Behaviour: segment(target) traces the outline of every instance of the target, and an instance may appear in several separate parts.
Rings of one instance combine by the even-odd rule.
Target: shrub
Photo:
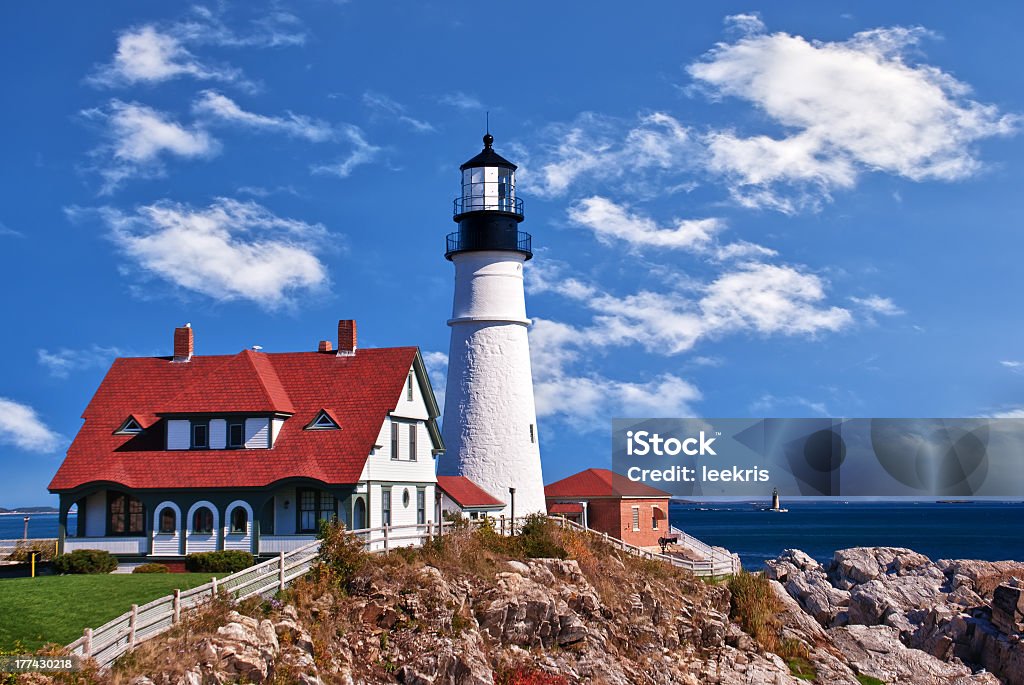
[[[357,574],[365,565],[367,556],[364,550],[364,542],[362,538],[346,530],[344,524],[334,520],[323,520],[320,524],[318,536],[322,541],[318,553],[321,570],[327,571],[339,587],[347,589]]]
[[[518,540],[521,547],[526,556],[532,558],[556,558],[563,559],[567,558],[567,552],[558,542],[555,537],[555,525],[543,514],[538,513],[527,516],[520,529]]]
[[[59,574],[103,574],[112,572],[118,565],[117,559],[105,550],[79,549],[70,553],[57,556],[54,560],[54,569]]]
[[[165,564],[155,563],[145,563],[134,568],[132,572],[134,574],[159,573],[169,573],[169,568]]]
[[[770,582],[765,576],[744,571],[730,578],[728,585],[731,595],[730,601],[731,609],[730,614],[733,619],[738,621],[742,629],[750,635],[766,650],[776,652],[781,646],[781,625],[778,616],[781,606],[771,587]]]
[[[238,550],[224,550],[220,551],[193,553],[188,555],[185,560],[186,569],[191,572],[222,573],[231,573],[240,571],[253,565],[255,559],[251,553]]]
[[[526,666],[518,666],[500,671],[495,679],[496,685],[568,685],[569,681],[565,675],[553,674]]]
[[[35,551],[40,553],[37,559],[37,563],[43,561],[49,561],[54,558],[55,548],[55,540],[45,539],[39,540],[22,540],[17,542],[15,548],[8,557],[8,561],[21,562],[26,562],[30,561],[30,552]]]

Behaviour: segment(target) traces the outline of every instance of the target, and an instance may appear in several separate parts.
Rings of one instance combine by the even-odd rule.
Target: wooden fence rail
[[[288,552],[281,552],[277,556],[236,573],[218,579],[214,576],[209,583],[187,590],[179,590],[140,606],[133,605],[130,611],[96,628],[85,628],[82,637],[66,646],[72,654],[95,661],[101,668],[106,669],[119,657],[139,644],[168,630],[181,621],[185,611],[202,605],[223,592],[236,601],[258,596],[270,596],[284,589],[313,568],[319,549],[318,540]],[[435,536],[443,535],[453,527],[449,524],[429,522],[425,524],[377,527],[351,531],[363,539],[365,549],[370,552],[384,552],[401,545],[420,545]],[[664,561],[687,569],[698,575],[725,575],[739,571],[739,561],[737,556],[706,562],[699,562],[653,553],[604,535],[606,542],[631,554]],[[524,519],[509,520],[501,516],[495,530],[504,536],[513,534]],[[598,534],[561,517],[550,517],[559,525]]]

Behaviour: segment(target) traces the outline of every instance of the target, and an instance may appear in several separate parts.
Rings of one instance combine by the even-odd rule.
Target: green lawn
[[[209,582],[212,574],[133,574],[49,576],[0,580],[0,651],[11,651],[19,640],[23,649],[33,650],[48,642],[67,644],[80,637],[85,627],[97,627],[129,610],[133,603],[141,605],[170,593],[176,588],[184,590]]]

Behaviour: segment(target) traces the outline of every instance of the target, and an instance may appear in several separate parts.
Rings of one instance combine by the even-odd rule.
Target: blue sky
[[[343,318],[357,318],[362,346],[420,345],[433,368],[436,391],[442,392],[453,272],[442,254],[461,163],[478,152],[487,110],[499,152],[521,165],[518,187],[536,252],[527,274],[544,475],[549,481],[607,461],[612,416],[1024,416],[1024,355],[1020,309],[1024,85],[1020,3],[990,4],[984,13],[917,3],[649,3],[625,13],[620,3],[520,3],[510,10],[478,3],[308,2],[187,5],[110,1],[100,13],[81,3],[5,5],[0,13],[3,84],[0,228],[4,322],[0,351],[0,507],[55,502],[44,490],[113,356],[170,354],[172,327],[192,322],[199,354],[230,353],[258,343],[267,351],[311,350]]]

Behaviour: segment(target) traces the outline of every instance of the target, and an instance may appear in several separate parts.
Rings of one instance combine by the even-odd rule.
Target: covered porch
[[[268,556],[290,551],[316,539],[320,521],[338,518],[348,526],[366,527],[366,498],[357,496],[355,486],[327,486],[315,481],[294,480],[261,490],[213,491],[194,490],[166,491],[127,490],[114,484],[96,484],[73,493],[61,493],[59,516],[59,550],[65,553],[80,549],[100,549],[122,557],[178,558],[197,552],[228,550],[246,551],[258,556]],[[68,530],[68,512],[72,506],[78,506],[77,527]]]

